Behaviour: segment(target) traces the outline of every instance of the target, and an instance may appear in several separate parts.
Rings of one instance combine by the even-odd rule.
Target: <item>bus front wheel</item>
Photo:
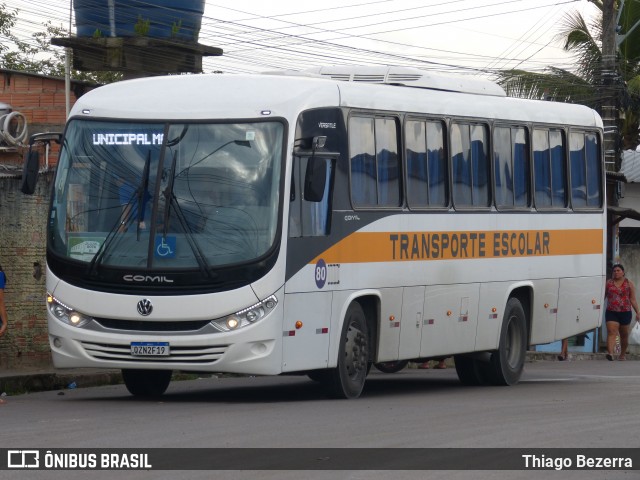
[[[359,303],[354,302],[348,308],[343,325],[338,352],[338,363],[336,368],[327,371],[326,385],[331,396],[338,398],[357,398],[362,392],[369,368],[369,340],[367,324],[363,309]]]
[[[149,398],[161,396],[166,390],[171,380],[172,370],[150,370],[128,369],[122,369],[122,375],[126,388],[132,395],[142,397]]]

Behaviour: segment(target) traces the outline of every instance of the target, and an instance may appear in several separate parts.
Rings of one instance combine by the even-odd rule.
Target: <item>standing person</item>
[[[6,276],[0,264],[0,337],[3,336],[7,329],[8,323],[8,318],[6,310],[5,302],[4,297],[4,291],[6,284]]]
[[[556,358],[560,361],[564,361],[568,359],[568,338],[566,338],[562,340],[561,353]]]
[[[423,363],[418,366],[419,369],[428,369],[432,368],[437,369],[446,369],[447,367],[445,361],[447,357],[441,357],[434,360],[438,362],[432,367],[430,367],[429,361],[427,361]]]
[[[639,308],[636,300],[635,287],[633,283],[625,277],[624,267],[620,264],[615,264],[612,268],[612,278],[608,280],[605,287],[605,291],[607,302],[607,308],[605,316],[607,331],[607,360],[612,361],[614,357],[616,337],[620,335],[621,352],[617,360],[625,360],[625,355],[628,344],[630,325],[632,318],[632,307],[635,312],[637,320],[639,313]]]

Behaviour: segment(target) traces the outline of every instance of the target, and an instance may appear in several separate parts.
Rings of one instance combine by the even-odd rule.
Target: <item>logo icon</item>
[[[39,450],[8,450],[7,455],[7,464],[8,468],[39,468]]]
[[[139,314],[143,316],[147,316],[150,315],[153,310],[153,307],[151,301],[147,299],[141,299],[137,304],[137,310]]]

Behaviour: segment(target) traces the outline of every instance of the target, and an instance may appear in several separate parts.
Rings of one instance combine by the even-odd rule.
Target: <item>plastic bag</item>
[[[640,322],[636,321],[635,325],[634,326],[631,330],[629,334],[629,343],[635,345],[640,345]]]

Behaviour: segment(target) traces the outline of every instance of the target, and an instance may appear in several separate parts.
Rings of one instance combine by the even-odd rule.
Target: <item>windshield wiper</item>
[[[163,236],[166,240],[169,224],[170,210],[172,205],[182,228],[185,233],[186,238],[200,268],[201,272],[209,278],[213,277],[210,267],[202,251],[194,237],[188,223],[185,218],[181,207],[173,191],[176,174],[175,173],[177,160],[177,152],[174,152],[170,172],[170,176],[166,187],[163,191],[163,195],[165,199],[165,208],[163,220]]]
[[[92,275],[95,268],[101,263],[102,259],[119,231],[125,231],[134,216],[131,207],[133,202],[136,198],[136,194],[133,194],[123,209],[126,212],[124,216],[118,216],[117,220],[106,236],[104,241],[101,245],[89,264],[87,270],[87,275]]]
[[[143,172],[142,183],[139,188],[136,196],[137,196],[138,205],[137,212],[137,220],[136,237],[139,242],[140,239],[140,233],[141,225],[144,220],[144,213],[145,211],[147,198],[146,197],[148,188],[151,156],[151,152],[149,149]]]
[[[174,197],[173,190],[175,178],[175,174],[177,159],[177,152],[174,153],[170,170],[170,175],[168,180],[167,185],[163,192],[163,195],[165,199],[165,209],[163,219],[163,237],[166,238],[168,230],[169,221],[171,205],[172,204],[171,199]]]

